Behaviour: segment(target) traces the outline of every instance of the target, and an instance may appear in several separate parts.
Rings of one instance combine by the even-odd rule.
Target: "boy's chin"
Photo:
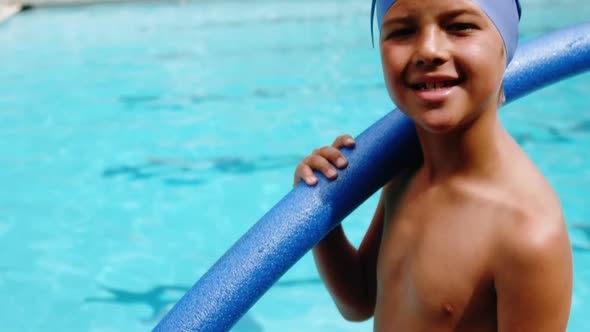
[[[442,124],[428,124],[418,123],[418,127],[424,131],[430,134],[437,135],[442,135],[449,134],[457,130],[457,126]]]
[[[443,111],[430,111],[429,114],[424,114],[423,115],[413,119],[416,125],[426,132],[433,134],[446,134],[451,133],[456,130],[460,128],[460,121],[452,114],[447,114]]]

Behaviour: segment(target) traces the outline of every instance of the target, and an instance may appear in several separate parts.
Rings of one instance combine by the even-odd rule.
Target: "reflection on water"
[[[102,176],[106,178],[115,178],[122,177],[132,180],[146,180],[154,178],[161,178],[166,185],[175,186],[196,186],[204,184],[209,176],[203,173],[211,171],[241,175],[287,167],[294,168],[304,157],[292,155],[293,156],[261,156],[248,158],[238,157],[221,157],[209,159],[182,159],[152,158],[142,163],[134,165],[122,165],[110,167],[103,171]]]
[[[570,137],[576,134],[590,134],[590,120],[583,120],[563,128],[559,128],[540,124],[535,126],[536,128],[536,132],[526,131],[522,131],[512,132],[511,134],[520,145],[525,145],[529,143],[549,142],[554,143],[572,143],[576,141]]]
[[[574,229],[580,231],[585,235],[586,241],[583,242],[579,241],[573,241],[572,243],[572,247],[574,251],[581,251],[590,252],[590,224],[582,223],[575,223],[570,226]]]
[[[571,131],[578,132],[590,133],[590,120],[586,120],[579,122],[574,125],[570,128]]]
[[[137,111],[151,110],[174,109],[190,111],[189,104],[196,105],[207,103],[237,103],[252,99],[271,99],[284,100],[290,96],[301,95],[307,95],[311,92],[326,90],[326,85],[316,85],[309,84],[302,86],[276,87],[257,87],[251,90],[241,91],[212,91],[190,95],[184,98],[165,98],[164,96],[147,94],[125,95],[118,97],[118,101],[125,106],[126,109]],[[344,93],[375,90],[384,90],[383,84],[377,83],[348,83],[337,86],[331,86],[330,90],[340,90]],[[173,56],[175,55],[165,54],[161,56]]]
[[[171,285],[171,286],[162,285],[156,286],[149,290],[142,292],[136,292],[102,285],[98,286],[107,292],[111,295],[107,297],[88,297],[83,301],[87,303],[107,302],[121,304],[144,304],[150,307],[152,311],[150,316],[140,320],[147,323],[152,323],[157,321],[165,315],[182,295],[187,291],[188,287]]]
[[[100,284],[99,287],[109,295],[102,297],[88,297],[84,299],[84,303],[112,303],[122,305],[128,305],[143,304],[151,308],[151,315],[139,320],[145,323],[153,325],[162,319],[165,315],[182,296],[191,289],[189,286],[175,285],[158,285],[145,291],[135,291],[112,287]],[[253,331],[251,332],[263,331],[262,326],[250,315],[246,314],[234,327],[232,331],[240,332]],[[304,279],[280,280],[272,287],[299,287],[312,286],[321,284],[320,278],[306,278]]]

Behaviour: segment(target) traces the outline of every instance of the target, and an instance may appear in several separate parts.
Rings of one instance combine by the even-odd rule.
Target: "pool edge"
[[[7,20],[18,13],[23,9],[23,4],[19,1],[12,1],[14,2],[2,3],[0,5],[0,24]]]

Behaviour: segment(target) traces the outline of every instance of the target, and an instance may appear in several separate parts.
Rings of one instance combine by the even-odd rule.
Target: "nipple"
[[[454,310],[453,306],[447,303],[443,303],[445,304],[442,304],[442,310],[443,314],[447,317],[449,317],[453,316],[454,312]]]

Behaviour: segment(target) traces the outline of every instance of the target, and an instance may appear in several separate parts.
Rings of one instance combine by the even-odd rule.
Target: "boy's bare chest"
[[[431,322],[438,324],[457,324],[461,319],[470,321],[471,312],[487,313],[480,317],[487,321],[491,321],[495,302],[493,291],[493,284],[489,271],[491,234],[490,213],[483,211],[483,206],[435,202],[420,201],[397,210],[394,216],[387,213],[378,264],[379,300],[376,315],[381,311],[394,311],[406,319],[413,317],[424,324]],[[403,323],[412,325],[411,321]]]

